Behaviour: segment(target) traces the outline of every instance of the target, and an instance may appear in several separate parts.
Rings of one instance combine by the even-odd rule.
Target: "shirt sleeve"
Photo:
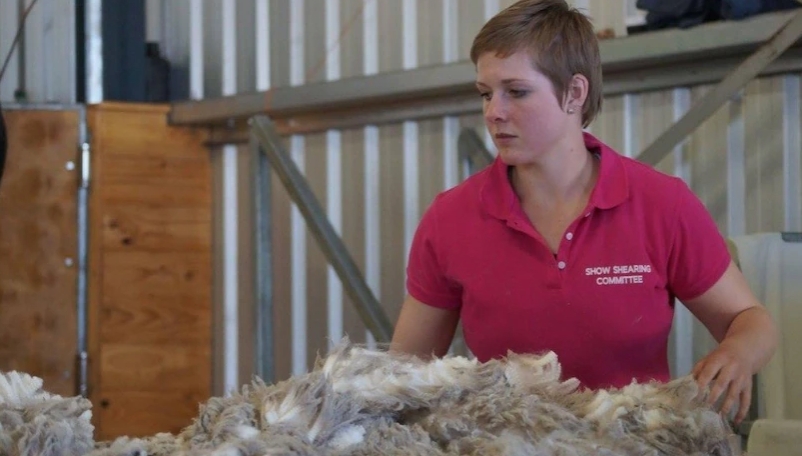
[[[460,309],[462,292],[461,287],[452,280],[448,278],[444,269],[443,253],[445,249],[439,237],[437,219],[437,198],[431,207],[426,211],[416,230],[410,250],[407,271],[407,290],[410,295],[419,301],[427,305],[444,309],[455,310]]]
[[[710,289],[723,275],[730,263],[731,257],[725,240],[705,206],[683,181],[678,180],[679,201],[676,212],[673,239],[668,262],[668,287],[680,301],[693,299]]]

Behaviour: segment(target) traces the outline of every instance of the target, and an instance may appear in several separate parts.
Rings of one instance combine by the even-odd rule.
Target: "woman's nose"
[[[485,118],[487,122],[492,123],[498,122],[506,120],[506,108],[503,101],[498,97],[492,97],[491,99],[485,101]]]

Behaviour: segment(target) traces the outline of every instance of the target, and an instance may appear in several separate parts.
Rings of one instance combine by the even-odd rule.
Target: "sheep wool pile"
[[[692,378],[685,377],[666,384],[632,384],[620,389],[583,391],[575,379],[563,380],[556,354],[528,355],[509,354],[507,358],[483,363],[455,355],[426,362],[414,357],[355,346],[344,340],[325,359],[318,359],[312,371],[270,386],[258,379],[227,397],[213,397],[201,406],[198,418],[177,435],[164,433],[144,438],[123,438],[95,444],[89,456],[154,456],[371,455],[428,455],[643,456],[735,456],[727,441],[732,433],[726,421],[705,403]],[[62,419],[68,412],[56,406],[31,408],[32,398],[26,403],[3,403],[0,412],[2,454],[26,456],[40,453],[20,442],[43,430],[29,424],[38,419]],[[81,455],[92,435],[86,421],[70,426],[74,434],[51,433],[63,452],[46,454]],[[85,403],[78,397],[70,410],[72,420],[86,420]],[[25,416],[17,421],[7,421],[8,413]]]
[[[82,456],[94,449],[93,433],[94,429],[91,423],[91,402],[83,397],[65,398],[42,391],[43,380],[19,372],[11,372],[0,375],[0,455]]]

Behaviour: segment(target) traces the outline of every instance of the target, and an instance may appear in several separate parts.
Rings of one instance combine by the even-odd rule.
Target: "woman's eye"
[[[480,92],[480,97],[484,99],[489,101],[490,99],[490,93],[488,92]]]
[[[520,90],[512,89],[510,91],[509,89],[509,94],[514,98],[520,98],[525,96],[528,92],[524,90]]]

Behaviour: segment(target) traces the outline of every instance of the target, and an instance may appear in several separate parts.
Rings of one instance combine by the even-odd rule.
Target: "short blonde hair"
[[[523,50],[529,54],[536,69],[542,73],[551,81],[558,99],[562,102],[565,98],[570,81],[575,74],[583,74],[589,80],[588,95],[582,110],[583,127],[587,127],[600,112],[603,98],[601,62],[597,39],[591,21],[578,10],[570,7],[565,0],[520,0],[496,15],[486,23],[475,38],[471,48],[471,59],[475,65],[480,56],[487,52],[494,52],[502,58]]]

